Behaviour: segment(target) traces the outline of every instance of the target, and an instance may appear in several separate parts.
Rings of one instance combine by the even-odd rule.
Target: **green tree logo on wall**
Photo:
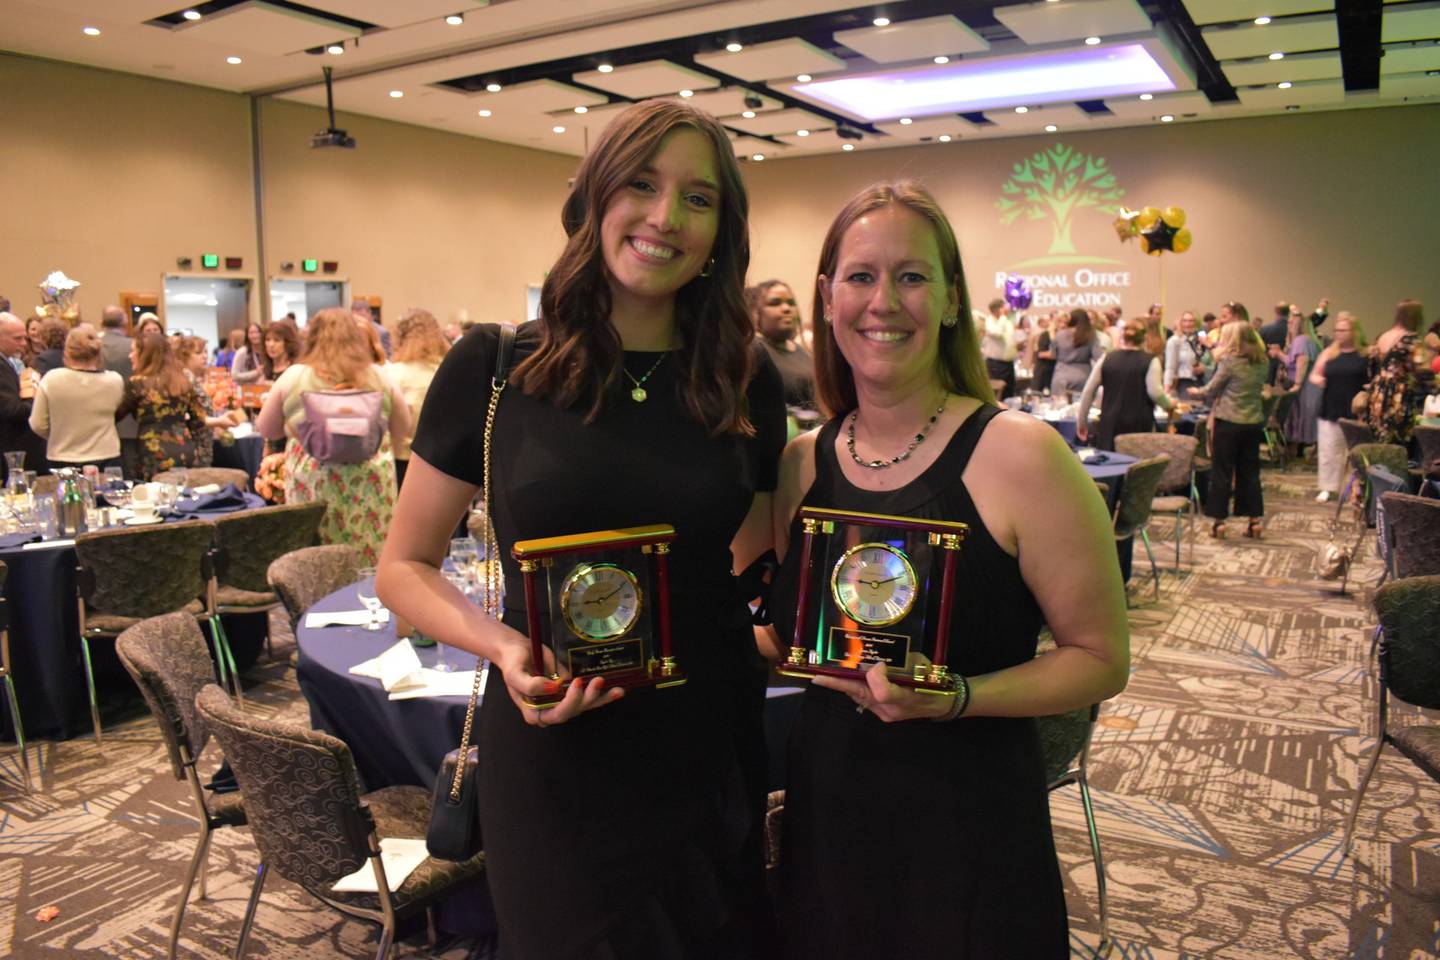
[[[1052,219],[1053,234],[1049,254],[1071,254],[1076,251],[1071,236],[1073,217],[1077,210],[1092,208],[1111,216],[1118,215],[1118,202],[1126,192],[1117,185],[1104,157],[1093,157],[1058,142],[1053,146],[1015,164],[1010,177],[1001,188],[1002,195],[997,202],[1002,224],[1009,225],[1021,217],[1031,220]]]

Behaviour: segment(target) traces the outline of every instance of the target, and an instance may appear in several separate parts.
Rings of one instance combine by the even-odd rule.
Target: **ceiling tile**
[[[393,28],[433,19],[440,19],[451,14],[462,14],[486,5],[486,0],[404,0],[403,4],[391,0],[305,0],[305,6],[387,28]]]
[[[993,11],[997,20],[1028,44],[1054,43],[1094,36],[1108,37],[1151,31],[1153,23],[1136,0],[1067,0],[1063,3],[1040,2],[999,7]]]
[[[1423,45],[1407,46],[1395,46],[1384,48],[1381,63],[1381,74],[1399,74],[1440,69],[1440,43],[1428,43]]]
[[[318,16],[276,6],[256,0],[245,3],[216,12],[173,30],[175,35],[186,40],[198,40],[236,51],[275,55],[294,53],[323,44],[342,41],[359,35],[359,28]]]
[[[1241,103],[1248,107],[1281,108],[1291,105],[1340,104],[1346,99],[1343,80],[1335,79],[1296,83],[1291,89],[1281,90],[1271,86],[1257,89],[1243,88],[1237,91]]]
[[[1116,116],[1128,119],[1143,120],[1156,120],[1164,114],[1180,117],[1190,114],[1203,114],[1211,112],[1212,106],[1205,94],[1199,91],[1167,95],[1155,95],[1151,101],[1143,101],[1135,97],[1107,99],[1104,105]]]
[[[1391,100],[1408,100],[1431,99],[1440,97],[1440,76],[1432,76],[1422,73],[1417,74],[1387,75],[1381,77],[1380,94],[1382,99]]]
[[[889,138],[865,135],[861,140],[852,140],[838,137],[833,130],[814,132],[806,137],[798,137],[793,134],[778,137],[786,146],[785,156],[822,153],[844,153],[844,145],[849,145],[856,151],[888,145]]]
[[[805,74],[825,74],[845,69],[844,61],[799,38],[789,38],[781,40],[749,46],[736,53],[722,51],[695,55],[695,62],[703,66],[749,82],[756,82]]]
[[[1250,21],[1259,16],[1278,17],[1334,10],[1334,0],[1183,0],[1193,21],[1199,25],[1230,22]]]
[[[711,92],[698,92],[689,102],[696,107],[718,117],[738,116],[746,110],[752,109],[761,112],[782,108],[781,102],[758,92],[736,87],[728,87]],[[754,109],[744,103],[746,94],[760,97],[763,105]]]
[[[910,141],[917,141],[927,138],[934,138],[944,134],[959,137],[976,130],[975,125],[954,114],[945,115],[913,120],[912,124],[902,125],[898,121],[875,124],[877,128],[898,139]]]
[[[1419,3],[1398,7],[1388,7],[1384,9],[1382,20],[1382,43],[1440,38],[1440,3]]]
[[[1043,107],[1029,108],[1025,114],[1003,109],[986,111],[985,116],[994,125],[1006,130],[1022,131],[1027,130],[1042,130],[1046,125],[1053,124],[1063,131],[1071,131],[1084,128],[1088,123],[1088,114],[1073,104],[1054,104]]]
[[[656,60],[616,67],[611,73],[591,71],[574,74],[571,79],[575,82],[637,100],[649,97],[674,94],[683,89],[708,90],[720,87],[720,82],[706,75],[664,60]]]
[[[832,35],[835,41],[877,63],[891,63],[931,58],[938,55],[955,55],[988,51],[991,44],[953,16],[945,15],[915,20],[906,20],[883,27],[870,27],[838,32]]]
[[[1282,60],[1274,61],[1264,58],[1223,63],[1222,68],[1228,80],[1235,86],[1275,83],[1286,81],[1294,82],[1343,77],[1342,60],[1338,52],[1290,55]]]
[[[753,119],[744,119],[737,117],[726,118],[727,125],[751,134],[764,135],[793,134],[798,129],[820,129],[834,126],[830,121],[818,115],[799,109],[787,109],[756,114]]]
[[[488,108],[494,111],[540,113],[569,109],[579,106],[595,106],[607,104],[609,100],[602,95],[565,84],[555,80],[543,79],[506,87],[497,93],[478,92],[468,96],[475,109]]]
[[[1273,52],[1294,53],[1338,48],[1338,33],[1334,16],[1325,14],[1280,20],[1262,26],[1251,24],[1229,27],[1205,27],[1201,34],[1217,60],[1226,60],[1265,56]]]
[[[740,137],[731,142],[737,156],[752,157],[756,154],[760,154],[768,159],[772,159],[783,153],[785,149],[783,145],[751,137]]]

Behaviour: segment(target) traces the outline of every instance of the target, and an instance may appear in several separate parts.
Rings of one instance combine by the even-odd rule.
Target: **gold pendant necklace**
[[[642,403],[647,399],[648,394],[643,385],[651,376],[669,353],[663,353],[642,377],[637,379],[622,365],[622,369],[627,377],[632,382],[633,387],[630,393],[632,400],[637,403]]]

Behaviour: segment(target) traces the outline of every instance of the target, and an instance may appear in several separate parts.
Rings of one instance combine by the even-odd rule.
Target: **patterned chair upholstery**
[[[1152,513],[1175,515],[1175,567],[1178,572],[1181,563],[1182,521],[1188,514],[1193,528],[1193,516],[1198,510],[1198,493],[1194,478],[1194,467],[1198,443],[1196,437],[1179,434],[1157,433],[1120,434],[1114,438],[1117,452],[1143,459],[1164,455],[1171,458],[1157,490],[1162,494],[1152,501]]]
[[[1440,426],[1417,425],[1414,429],[1414,433],[1419,451],[1421,472],[1427,476],[1440,477]]]
[[[187,613],[173,613],[145,620],[125,630],[115,641],[119,658],[138,686],[159,727],[176,779],[188,782],[199,815],[200,833],[180,894],[171,927],[168,957],[174,960],[189,895],[198,874],[200,881],[200,900],[206,897],[205,869],[212,833],[219,828],[246,825],[246,816],[240,792],[217,793],[208,801],[195,765],[209,740],[208,730],[194,703],[199,690],[214,680],[214,670],[205,641],[194,617]]]
[[[484,853],[460,863],[428,858],[391,893],[379,855],[379,837],[424,837],[430,814],[430,792],[417,786],[395,786],[360,795],[352,753],[342,741],[322,732],[242,713],[217,685],[208,685],[197,696],[197,710],[228,757],[245,796],[250,825],[262,858],[234,955],[242,957],[265,878],[271,869],[343,914],[375,923],[381,927],[377,960],[386,959],[398,920],[430,907],[457,886],[480,876],[484,869]],[[368,865],[376,876],[378,893],[336,893],[330,889],[334,882]]]
[[[0,676],[3,680],[22,768],[22,774],[26,791],[30,789],[31,780],[22,719],[20,711],[11,667],[8,629],[9,623],[8,601],[0,595]],[[2,591],[8,576],[8,566],[0,560],[0,591]]]
[[[1374,431],[1369,424],[1361,420],[1342,418],[1337,421],[1346,443],[1347,449],[1352,449],[1358,445],[1374,443],[1375,439]]]
[[[1096,956],[1104,956],[1110,942],[1105,869],[1088,782],[1088,759],[1093,731],[1099,715],[1100,705],[1095,704],[1066,713],[1036,718],[1045,766],[1047,788],[1050,792],[1073,783],[1078,786],[1094,861],[1101,939],[1096,949]]]
[[[1423,720],[1395,729],[1388,724],[1388,700],[1392,695],[1401,701],[1428,710],[1440,710],[1440,575],[1397,579],[1380,588],[1373,597],[1382,632],[1374,749],[1361,777],[1342,838],[1342,851],[1349,851],[1360,804],[1386,744],[1392,745],[1440,784],[1440,724]]]
[[[354,548],[343,545],[327,545],[296,550],[272,562],[267,572],[267,582],[285,606],[292,629],[298,626],[300,619],[309,608],[326,595],[359,579],[359,572],[365,565],[362,554]]]
[[[1405,447],[1395,444],[1364,443],[1351,447],[1348,454],[1354,477],[1362,484],[1361,503],[1367,524],[1373,522],[1373,492],[1369,479],[1368,471],[1372,465],[1382,467],[1395,477],[1406,479],[1410,477],[1408,455]]]
[[[245,470],[220,467],[196,467],[184,469],[185,484],[192,488],[213,484],[223,488],[228,484],[234,484],[238,490],[244,491],[249,488],[249,475]],[[176,484],[182,474],[179,470],[159,472],[152,477],[153,482]]]
[[[116,636],[144,619],[180,610],[196,618],[204,615],[203,597],[208,576],[212,527],[204,521],[183,521],[146,527],[111,529],[79,534],[74,542],[78,560],[77,585],[82,650],[91,712],[97,742],[101,742],[101,726],[89,646],[91,639]]]
[[[1393,562],[1393,577],[1400,578],[1440,575],[1440,501],[1396,492],[1388,492],[1381,495],[1385,513],[1390,555]]]
[[[1145,547],[1150,563],[1154,580],[1155,601],[1159,600],[1159,574],[1146,530],[1151,514],[1156,492],[1170,462],[1168,455],[1163,455],[1135,462],[1128,467],[1113,518],[1114,537],[1117,542],[1139,535]]]

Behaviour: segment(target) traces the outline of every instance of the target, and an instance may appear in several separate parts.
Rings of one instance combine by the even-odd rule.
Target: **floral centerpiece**
[[[285,500],[285,480],[286,474],[284,453],[273,453],[265,456],[261,462],[254,483],[255,492],[271,504],[283,504]]]

